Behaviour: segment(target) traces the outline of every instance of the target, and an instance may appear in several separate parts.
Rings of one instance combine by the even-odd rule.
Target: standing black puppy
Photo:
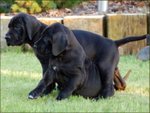
[[[39,40],[41,33],[41,32],[48,26],[44,24],[39,21],[33,16],[32,16],[24,13],[20,13],[18,14],[11,19],[8,25],[9,30],[6,34],[5,38],[8,46],[17,46],[21,45],[25,43],[28,43],[33,49],[35,53],[35,54],[40,62],[43,70],[43,74],[44,74],[48,67],[48,63],[49,59],[47,56],[43,56],[43,55],[36,52],[33,47],[34,43],[38,40]],[[52,89],[53,89],[55,85],[50,85],[52,86],[46,87],[49,89],[46,89],[44,93],[46,94],[50,92],[51,90]]]

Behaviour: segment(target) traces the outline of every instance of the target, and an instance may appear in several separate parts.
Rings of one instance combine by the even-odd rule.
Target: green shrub
[[[11,6],[14,2],[14,0],[1,0],[0,3],[0,13],[6,13],[10,12],[10,8]]]
[[[16,4],[14,4],[11,6],[12,12],[22,12],[27,13],[27,9],[20,6]]]
[[[42,11],[42,10],[38,3],[34,1],[30,1],[32,2],[31,5],[29,5],[27,6],[28,10],[29,13],[33,14],[34,13],[38,13]]]
[[[42,3],[41,7],[42,5],[42,11],[46,11],[50,9],[56,9],[57,6],[56,5],[54,2],[55,1],[49,1],[43,0]]]
[[[12,12],[23,12],[32,14],[33,13],[37,13],[41,12],[42,9],[41,8],[38,3],[34,0],[30,1],[32,0],[21,1],[19,0],[15,0],[15,4],[14,4],[11,6]]]
[[[14,4],[11,7],[11,11],[14,12],[19,12],[32,13],[30,14],[35,13],[39,13],[45,11],[43,12],[50,10],[48,9],[65,8],[70,8],[82,2],[82,1],[86,1],[84,0],[14,0]]]
[[[57,4],[57,8],[60,8],[58,9],[63,8],[70,8],[82,2],[82,1],[86,1],[84,0],[55,0],[53,1]]]
[[[56,7],[56,3],[55,5],[54,1],[50,0],[51,1],[45,0],[22,0],[24,1],[19,0],[15,0],[15,5],[14,3],[11,7],[12,12],[23,12],[32,14],[33,13],[39,13],[43,11],[46,11],[50,9],[55,9]]]

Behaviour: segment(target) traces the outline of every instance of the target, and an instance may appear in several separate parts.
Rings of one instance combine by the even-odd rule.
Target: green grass
[[[40,64],[36,58],[33,53],[25,53],[25,54],[18,52],[13,51],[13,52],[8,51],[1,53],[1,112],[149,112],[149,61],[144,62],[137,60],[135,56],[122,56],[120,59],[119,67],[122,75],[124,75],[130,68],[132,71],[127,82],[127,87],[125,91],[117,91],[113,97],[106,99],[99,99],[98,101],[87,99],[82,98],[84,97],[78,96],[72,96],[67,99],[60,101],[56,101],[55,99],[57,95],[58,91],[53,91],[53,93],[49,95],[35,100],[30,100],[26,98],[28,94],[37,84],[41,78],[41,68]]]

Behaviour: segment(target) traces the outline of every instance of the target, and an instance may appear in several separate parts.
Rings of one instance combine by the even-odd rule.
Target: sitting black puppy
[[[36,42],[34,46],[40,55],[49,56],[49,68],[44,75],[43,79],[41,80],[39,84],[34,90],[29,93],[29,98],[36,98],[42,94],[45,88],[46,88],[52,84],[57,83],[61,90],[57,98],[59,100],[67,97],[72,94],[77,94],[81,95],[85,97],[102,97],[106,98],[114,95],[114,90],[113,79],[115,83],[115,88],[118,89],[124,90],[126,86],[120,75],[118,72],[119,71],[117,67],[119,59],[118,47],[129,42],[146,39],[149,38],[149,35],[127,37],[123,39],[114,41],[95,34],[90,32],[78,30],[71,31],[66,27],[59,23],[55,23],[44,30],[42,34],[40,39]]]
[[[99,72],[96,67],[97,67],[90,59],[86,57],[86,55],[82,47],[77,40],[73,33],[66,27],[62,25],[58,24],[53,24],[45,29],[45,31],[43,31],[42,38],[35,43],[35,47],[38,52],[42,54],[48,54],[49,56],[49,68],[46,72],[43,78],[35,89],[29,93],[29,98],[34,99],[32,98],[36,98],[41,95],[48,85],[55,83],[54,82],[58,84],[60,91],[58,97],[57,95],[57,100],[60,100],[66,98],[72,94],[83,95],[81,96],[88,97],[93,97],[93,98],[98,96],[101,89],[101,82]]]

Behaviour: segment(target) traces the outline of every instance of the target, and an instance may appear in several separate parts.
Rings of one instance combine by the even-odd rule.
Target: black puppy
[[[73,33],[66,27],[60,24],[56,23],[47,28],[43,33],[41,39],[35,43],[36,48],[37,46],[37,51],[43,54],[49,54],[49,68],[40,82],[36,88],[29,94],[29,98],[34,99],[32,98],[36,98],[41,95],[48,85],[52,84],[56,82],[58,84],[60,91],[58,97],[57,95],[57,100],[60,100],[66,98],[72,94],[74,94],[81,95],[85,97],[89,97],[93,98],[99,96],[99,93],[101,89],[102,84],[101,83],[101,79],[100,74],[95,63],[90,60],[86,55],[82,47],[77,40]]]
[[[80,31],[74,30],[76,31],[73,31],[76,36],[78,36],[77,39],[84,49],[85,52],[87,57],[89,58],[93,65],[92,66],[90,65],[91,68],[87,69],[85,64],[85,66],[87,75],[85,76],[91,77],[92,74],[94,79],[97,75],[99,75],[101,79],[102,80],[100,84],[100,79],[95,79],[95,84],[98,80],[99,82],[99,86],[96,87],[97,88],[99,88],[99,93],[96,93],[95,86],[93,86],[91,82],[85,84],[87,85],[87,86],[91,84],[91,89],[89,88],[87,88],[87,90],[80,92],[80,95],[82,95],[82,93],[86,93],[88,97],[100,96],[105,97],[112,96],[114,92],[113,83],[113,72],[114,72],[118,73],[117,75],[119,75],[117,66],[119,58],[118,51],[118,46],[119,46],[126,43],[130,41],[140,40],[146,38],[146,36],[145,35],[137,37],[130,37],[120,40],[113,42],[115,41],[110,40],[95,34],[88,32],[84,31]],[[63,30],[67,29],[66,27],[58,23],[56,23],[45,29],[41,39],[35,43],[35,45],[39,53],[46,55],[50,52],[49,57],[52,53],[54,55],[53,50],[53,42],[52,40],[55,35],[55,31],[57,34],[57,30]],[[36,89],[39,89],[39,85],[35,90],[30,93],[30,98],[34,98],[34,95],[36,95],[35,97],[39,96],[38,92]],[[89,92],[91,92],[95,93],[96,94],[94,96],[89,94],[88,93]],[[63,41],[56,40],[60,42],[59,45],[60,47],[61,43],[63,46]],[[52,76],[54,75],[48,74],[46,75]],[[79,35],[75,34],[77,33],[81,33]],[[122,86],[126,85],[125,84],[124,82]],[[86,37],[82,37],[87,35],[89,35]],[[61,55],[58,55],[58,57],[61,57]],[[121,87],[120,89],[124,89],[124,86],[123,88]],[[90,78],[92,82],[93,79],[91,78]],[[91,35],[91,39],[90,37],[87,37]],[[51,71],[49,70],[50,72],[47,73],[51,73]],[[106,49],[107,51],[106,53],[105,51]],[[90,71],[90,72],[88,71],[89,69]],[[111,74],[108,73],[111,72]],[[62,36],[57,36],[60,37]],[[62,38],[57,38],[60,39]],[[99,48],[97,47],[100,46]],[[109,50],[112,49],[111,51]],[[113,70],[112,72],[110,71]],[[41,91],[40,94],[42,93]],[[91,69],[92,67],[92,71]]]
[[[149,36],[149,35],[138,36],[134,37],[128,37],[120,40],[114,41],[111,40],[95,34],[85,31],[77,30],[73,30],[73,32],[79,42],[83,48],[86,54],[86,55],[92,62],[96,67],[96,69],[93,69],[93,71],[98,70],[98,73],[100,73],[101,83],[102,84],[98,87],[101,89],[98,95],[105,98],[113,95],[114,93],[113,81],[114,79],[114,72],[118,72],[118,68],[117,67],[119,59],[118,46],[122,45],[128,42],[145,39],[145,38]],[[42,37],[39,41],[35,43],[35,45],[37,48],[38,52],[39,52],[46,55],[46,51],[52,52],[54,50],[49,47],[53,45],[51,40],[53,36],[54,35],[55,35],[54,31],[56,31],[61,28],[62,29],[66,29],[66,27],[58,23],[55,23],[46,29]],[[123,89],[125,88],[125,84],[123,81],[122,84],[123,87],[119,89]],[[117,77],[116,75],[115,79]],[[91,90],[89,89],[88,89],[89,91]],[[93,92],[95,91],[93,90],[92,90]],[[91,96],[89,95],[88,95],[89,97]]]
[[[5,38],[8,46],[16,46],[21,45],[25,43],[27,43],[32,47],[34,51],[36,56],[40,62],[43,70],[43,76],[48,67],[48,63],[49,59],[47,56],[43,56],[43,55],[36,52],[33,47],[34,43],[38,40],[39,40],[41,33],[41,32],[48,26],[44,24],[39,21],[33,16],[32,16],[24,13],[20,13],[18,14],[11,19],[8,25],[9,30],[6,34]],[[54,85],[50,85],[52,86],[46,87],[49,89],[46,89],[44,93],[47,94],[56,86]]]

